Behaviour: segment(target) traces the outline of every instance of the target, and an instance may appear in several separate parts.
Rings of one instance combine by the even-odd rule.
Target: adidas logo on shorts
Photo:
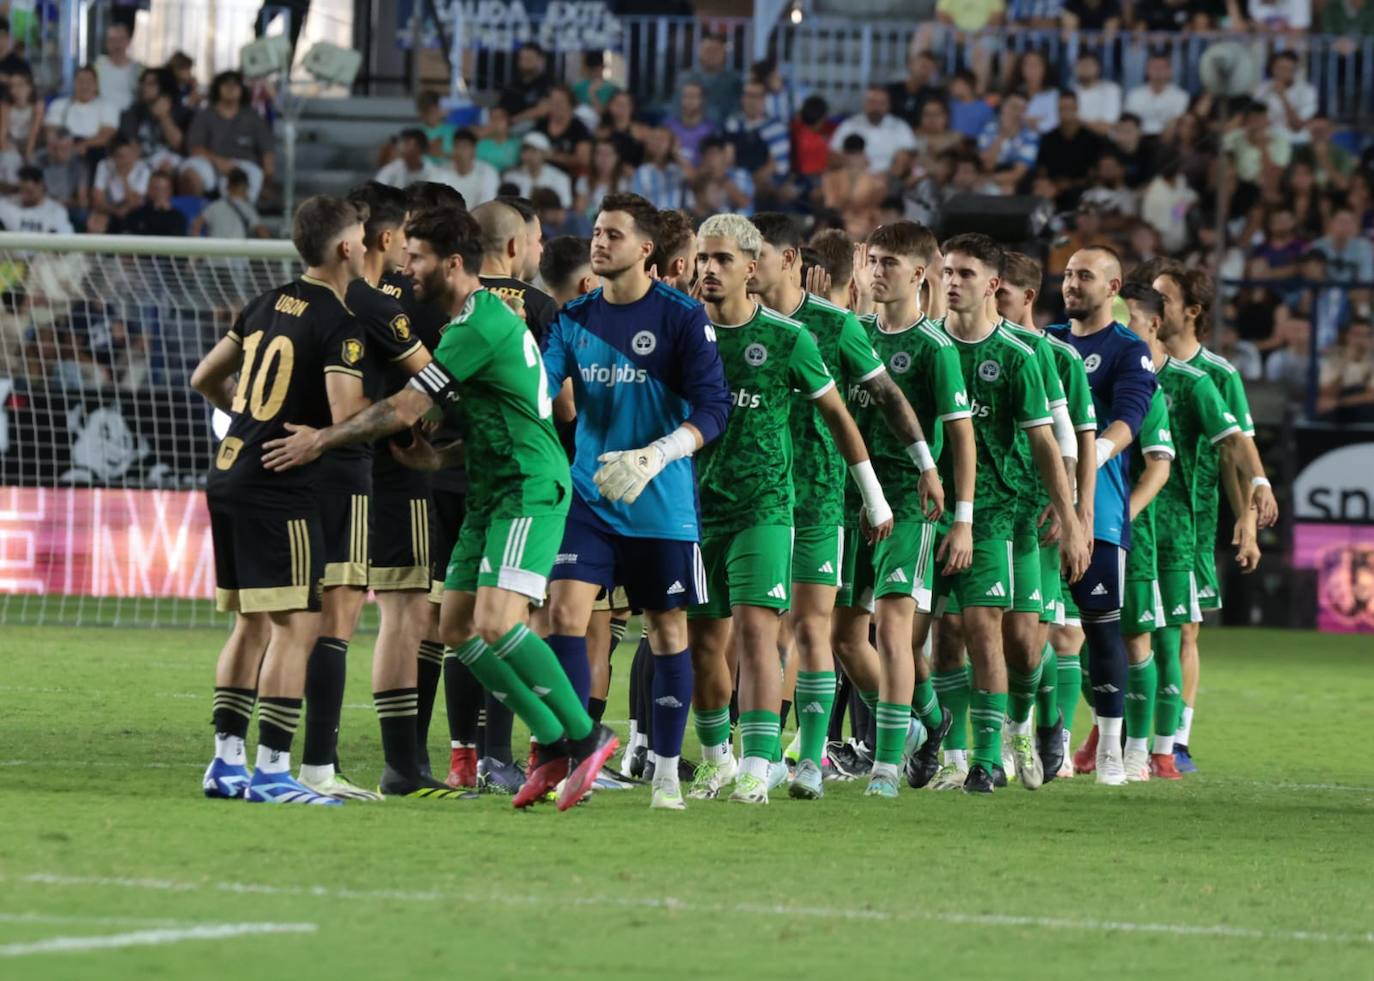
[[[1184,605],[1180,604],[1173,609],[1172,614],[1173,616],[1187,615],[1188,611]]]
[[[1215,598],[1216,594],[1214,590],[1211,586],[1206,586],[1199,590],[1198,595],[1199,599],[1208,599]]]
[[[826,561],[818,570],[819,573],[826,574],[834,574],[834,568],[832,562]]]
[[[889,575],[885,581],[895,583],[904,584],[910,582],[903,569],[898,568]]]
[[[1029,600],[1036,601],[1042,601],[1040,590],[1036,588],[1032,593],[1029,598]]]
[[[1007,597],[1007,590],[1001,582],[997,582],[990,588],[986,591],[985,595],[995,597]]]
[[[1104,584],[1099,583],[1091,590],[1090,595],[1094,596],[1107,595],[1107,590]]]
[[[1139,623],[1147,623],[1152,622],[1155,620],[1153,611],[1148,611],[1148,610],[1141,614],[1138,620]]]
[[[685,593],[685,588],[680,581],[675,580],[666,591],[666,595],[677,595]]]
[[[492,567],[489,560],[486,556],[483,556],[479,566],[479,573],[492,573]]]
[[[786,590],[783,584],[778,583],[768,591],[768,596],[775,599],[786,600],[787,596]]]

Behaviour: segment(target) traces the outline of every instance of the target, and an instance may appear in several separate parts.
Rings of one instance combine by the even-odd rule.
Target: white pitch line
[[[313,933],[319,928],[314,923],[225,923],[172,928],[152,929],[104,936],[60,936],[38,941],[0,945],[0,958],[55,953],[74,953],[139,946],[157,946],[192,940],[216,940],[248,935],[291,933]]]
[[[176,768],[203,768],[205,764],[196,762],[149,762],[133,764],[121,761],[59,760],[34,761],[30,760],[0,760],[0,767],[38,767],[67,768],[171,769]]]
[[[672,897],[624,897],[588,895],[563,900],[573,905],[600,908],[632,908],[719,916],[722,912],[769,917],[829,919],[887,922],[922,921],[956,925],[1003,927],[1009,926],[1077,932],[1110,932],[1235,939],[1289,943],[1335,943],[1374,945],[1374,931],[1359,933],[1338,933],[1323,931],[1278,931],[1221,924],[1200,925],[974,913],[913,909],[894,911],[856,908],[740,903],[727,906],[699,905]],[[210,891],[324,898],[498,905],[521,907],[544,905],[550,897],[533,895],[452,893],[439,891],[405,892],[386,890],[355,890],[318,885],[304,887],[232,882],[205,884],[176,880],[70,876],[36,872],[17,879],[29,884],[94,888],[127,888],[179,892]]]
[[[162,918],[118,917],[53,915],[37,913],[0,913],[0,923],[58,925],[109,925],[170,927],[196,925],[192,923]]]

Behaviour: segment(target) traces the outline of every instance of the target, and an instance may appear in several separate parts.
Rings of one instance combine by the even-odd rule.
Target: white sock
[[[1063,730],[1062,744],[1063,742],[1063,751],[1067,759],[1071,756],[1071,731],[1067,728]]]
[[[757,757],[746,757],[741,760],[740,769],[741,773],[751,775],[761,780],[766,780],[769,765],[769,761],[765,758]]]
[[[1010,730],[1013,737],[1018,736],[1029,736],[1031,729],[1031,719],[1021,722],[1011,722],[1010,726]]]
[[[1121,737],[1123,729],[1123,718],[1098,717],[1097,722],[1099,733],[1098,753],[1119,758],[1120,753]]]
[[[1092,720],[1094,726],[1099,726],[1099,720],[1095,709],[1091,709],[1090,712]]]
[[[707,762],[720,763],[724,762],[729,758],[731,746],[728,742],[714,746],[702,746],[703,760]]]
[[[301,765],[299,777],[300,781],[313,784],[323,783],[333,777],[335,773],[334,767],[331,763],[320,765]]]
[[[1193,721],[1194,711],[1192,707],[1185,705],[1182,710],[1182,713],[1180,725],[1174,737],[1175,744],[1187,746],[1189,742],[1191,727]]]
[[[953,749],[944,751],[944,764],[951,765],[962,771],[967,771],[968,767],[967,760],[967,750],[963,749]]]
[[[1134,738],[1128,737],[1125,746],[1126,753],[1146,753],[1149,741],[1145,738]]]
[[[1158,755],[1172,755],[1174,743],[1174,736],[1170,735],[1154,735],[1151,753]]]
[[[244,738],[216,733],[214,738],[215,744],[215,757],[231,765],[246,765],[246,750]]]
[[[871,778],[875,778],[879,776],[885,776],[889,779],[895,781],[897,778],[897,768],[894,764],[879,763],[875,763],[872,768],[871,773]]]
[[[269,774],[284,773],[289,773],[291,769],[290,755],[289,751],[282,752],[274,751],[260,744],[257,749],[256,764],[256,769],[261,772]]]
[[[475,749],[476,745],[475,743],[466,743],[459,741],[451,740],[450,745],[451,749]]]
[[[678,772],[680,757],[676,756],[669,757],[657,756],[653,782],[654,787],[667,786],[677,786],[679,782]]]

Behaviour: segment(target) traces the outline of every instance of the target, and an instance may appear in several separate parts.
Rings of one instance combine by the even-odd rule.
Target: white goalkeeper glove
[[[680,428],[644,448],[624,451],[610,451],[599,456],[597,461],[603,465],[595,473],[593,478],[602,497],[611,501],[622,501],[627,504],[634,503],[647,485],[668,464],[691,454],[696,446],[695,437],[690,431]]]

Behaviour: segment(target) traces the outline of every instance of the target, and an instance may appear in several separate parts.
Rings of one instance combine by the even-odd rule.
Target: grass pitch
[[[1192,748],[1205,772],[1180,785],[1154,783],[1107,791],[1083,777],[1028,794],[1015,785],[989,799],[906,790],[896,803],[863,799],[859,784],[829,785],[822,803],[777,799],[766,809],[696,801],[685,814],[649,813],[645,790],[603,795],[572,812],[513,813],[507,797],[464,802],[391,801],[324,810],[207,801],[198,783],[210,750],[210,693],[220,632],[6,627],[0,647],[0,978],[102,978],[672,978],[977,977],[1374,978],[1374,778],[1366,746],[1374,662],[1369,640],[1275,631],[1204,630],[1204,678]],[[376,773],[382,761],[367,689],[369,638],[354,647],[340,752],[355,778]],[[629,647],[622,648],[608,717],[623,720]],[[430,751],[445,760],[441,704]]]

